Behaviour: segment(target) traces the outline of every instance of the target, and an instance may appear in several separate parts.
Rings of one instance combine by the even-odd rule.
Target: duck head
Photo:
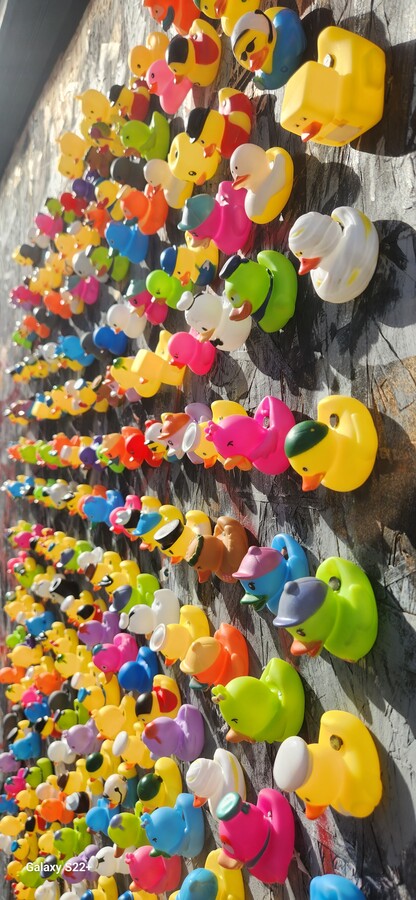
[[[284,449],[292,468],[302,476],[302,491],[316,490],[334,463],[336,452],[336,445],[337,435],[326,425],[317,421],[307,421],[296,424],[289,432],[286,438]]]
[[[334,625],[337,612],[337,596],[325,582],[313,577],[306,577],[297,580],[288,582],[284,587],[279,604],[278,616],[274,620],[273,624],[279,627],[283,627],[294,637],[290,650],[294,656],[308,655],[314,657],[320,653]]]

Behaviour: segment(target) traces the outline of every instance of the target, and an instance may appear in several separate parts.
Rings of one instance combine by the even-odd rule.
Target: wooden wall
[[[139,472],[122,479],[123,486],[140,494],[148,488],[185,509],[201,505],[215,519],[220,512],[237,515],[265,546],[277,532],[288,530],[306,547],[313,572],[328,555],[341,555],[360,564],[370,576],[378,601],[381,628],[373,651],[361,663],[351,666],[324,653],[317,659],[299,662],[308,700],[303,736],[310,741],[316,740],[321,712],[335,707],[357,713],[373,732],[380,755],[385,796],[373,815],[362,822],[328,812],[316,822],[308,823],[295,796],[290,797],[296,816],[296,845],[301,866],[294,860],[285,888],[270,889],[250,879],[246,896],[307,899],[310,876],[331,871],[353,878],[370,898],[410,898],[415,896],[415,690],[416,686],[415,601],[415,347],[415,276],[412,195],[414,188],[414,100],[412,92],[414,14],[411,5],[388,0],[378,5],[353,0],[333,0],[332,4],[300,3],[312,55],[320,29],[332,21],[376,41],[387,54],[386,106],[383,121],[352,148],[304,147],[277,124],[282,93],[260,95],[249,86],[257,111],[253,140],[265,147],[281,144],[294,155],[295,186],[284,217],[257,231],[252,253],[261,248],[287,249],[287,234],[296,217],[309,209],[329,213],[340,204],[355,205],[375,222],[380,238],[380,257],[376,273],[366,293],[358,301],[338,306],[322,303],[312,289],[308,275],[301,280],[295,316],[281,334],[266,336],[255,325],[245,348],[215,365],[210,381],[186,376],[183,396],[168,389],[146,406],[147,412],[182,408],[184,401],[226,397],[241,401],[251,413],[266,393],[281,397],[298,416],[315,414],[317,401],[330,392],[352,394],[370,407],[379,433],[380,447],[373,475],[364,487],[346,496],[321,489],[304,495],[294,472],[273,479],[257,473],[226,473],[220,468],[204,471],[187,463],[157,472]],[[103,90],[127,78],[127,51],[153,28],[139,0],[93,0],[67,56],[56,69],[33,113],[0,187],[0,271],[3,294],[2,324],[6,335],[15,315],[6,307],[6,293],[22,274],[8,257],[46,196],[64,187],[55,167],[58,152],[53,139],[76,122],[75,94],[90,85]],[[240,587],[217,583],[197,589],[193,573],[183,565],[167,574],[167,584],[178,589],[181,600],[203,602],[214,625],[224,620],[238,624],[249,641],[253,675],[257,674],[273,655],[288,656],[288,643],[273,627],[271,616],[239,608]],[[250,800],[261,787],[270,786],[276,746],[242,744],[235,749],[247,773]],[[207,756],[215,745],[224,746],[225,727],[208,695],[197,701],[207,721]],[[226,49],[220,76],[215,86],[248,84]],[[117,419],[131,424],[143,412],[139,405],[125,408]],[[118,424],[113,411],[106,421],[87,420],[88,427],[109,430]],[[141,554],[142,569],[159,572],[161,561]],[[2,395],[5,399],[15,389],[3,377]],[[168,230],[170,238],[178,240],[173,213]],[[2,423],[3,442],[15,431]],[[99,529],[95,540],[108,542],[109,536]],[[65,428],[86,430],[79,420]],[[0,354],[3,362],[12,355],[4,346]],[[213,91],[195,97],[210,102]],[[167,323],[180,325],[179,314]],[[225,164],[218,175],[229,175]],[[215,846],[211,835],[206,849]],[[69,527],[64,515],[57,520]]]

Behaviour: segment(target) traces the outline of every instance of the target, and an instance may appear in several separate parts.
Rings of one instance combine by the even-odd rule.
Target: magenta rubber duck
[[[136,640],[134,636],[124,633],[120,633],[116,635],[112,644],[97,644],[93,649],[93,661],[95,666],[104,672],[115,673],[119,671],[122,665],[136,660],[138,650]]]
[[[239,191],[233,190],[233,181],[222,181],[219,186],[215,198],[207,194],[201,194],[187,199],[182,213],[182,219],[177,226],[180,230],[189,232],[193,237],[192,246],[207,246],[210,240],[214,241],[220,251],[228,255],[235,254],[246,246],[253,228],[253,224],[246,214],[244,206],[245,198],[247,192],[243,189]]]
[[[285,438],[295,423],[293,415],[285,403],[274,397],[268,396],[262,400],[252,419],[240,416],[225,417],[220,423],[209,422],[205,430],[207,439],[213,442],[219,454],[225,458],[224,469],[231,469],[239,465],[239,460],[247,459],[262,473],[274,475],[282,473],[290,466],[284,450]]]
[[[283,884],[287,878],[289,866],[294,850],[294,820],[290,804],[280,792],[266,788],[259,792],[256,805],[243,801],[238,793],[232,792],[224,796],[217,807],[216,814],[219,821],[219,837],[223,844],[222,852],[218,862],[225,868],[239,868],[245,864],[251,874],[266,884],[277,882]]]
[[[159,59],[154,61],[147,71],[145,79],[150,94],[158,95],[162,110],[169,115],[175,115],[192,87],[192,83],[188,78],[184,77],[178,83],[175,79],[175,75],[169,67],[165,59]]]
[[[168,342],[167,348],[172,358],[172,365],[180,367],[188,366],[191,371],[197,375],[206,375],[210,370],[214,364],[216,357],[216,349],[209,341],[201,342],[200,337],[197,333],[192,330],[189,332],[180,332],[172,336]]]
[[[132,853],[126,853],[125,860],[129,868],[135,889],[158,895],[175,890],[178,886],[181,876],[181,869],[182,861],[180,856],[174,856],[167,858],[160,856],[155,857],[151,855],[153,848],[149,845],[140,847]]]
[[[175,719],[164,717],[158,717],[145,726],[142,737],[142,741],[150,751],[152,759],[156,759],[174,754],[179,760],[191,762],[201,754],[205,739],[203,715],[193,706],[184,703],[180,709]]]

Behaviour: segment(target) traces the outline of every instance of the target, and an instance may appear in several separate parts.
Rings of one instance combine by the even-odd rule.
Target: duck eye
[[[188,172],[189,176],[193,177],[197,175],[196,171],[192,170],[191,170]]]
[[[302,628],[296,630],[296,634],[303,637],[305,636],[305,632]]]
[[[238,724],[238,718],[235,718],[231,719],[232,722],[236,724]]]
[[[227,447],[232,447],[234,446],[234,442],[232,440],[227,443]]]
[[[246,47],[246,54],[252,53],[255,48],[255,40],[253,40],[249,42]]]
[[[302,471],[307,472],[308,470],[308,468],[306,467],[302,467]]]
[[[248,583],[248,587],[252,590],[256,589],[255,588],[255,582],[251,581],[249,582]]]

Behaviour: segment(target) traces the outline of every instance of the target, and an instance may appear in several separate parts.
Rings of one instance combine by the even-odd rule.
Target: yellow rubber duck
[[[370,815],[381,800],[382,792],[379,758],[373,738],[367,728],[355,715],[344,711],[332,710],[322,715],[318,743],[308,745],[299,736],[286,739],[278,750],[273,771],[275,782],[280,789],[286,791],[294,790],[305,803],[305,813],[308,819],[316,819],[330,806],[343,815],[361,818]]]
[[[137,721],[135,709],[136,702],[134,698],[131,694],[126,694],[122,699],[119,706],[111,705],[107,705],[92,713],[95,723],[100,734],[103,738],[114,740],[121,731],[126,731],[129,735],[134,735],[134,725]]]
[[[80,101],[83,116],[93,122],[105,122],[110,125],[112,111],[109,99],[101,92],[95,89],[88,89],[81,94],[76,96],[76,100]]]
[[[191,510],[186,514],[184,522],[182,516],[175,519],[169,518],[167,522],[162,521],[160,528],[154,533],[154,543],[161,551],[165,555],[169,558],[172,564],[177,564],[184,559],[190,543],[194,540],[195,536],[200,534],[207,535],[212,535],[212,527],[209,517],[201,511],[197,510]]]
[[[143,172],[146,182],[157,190],[162,188],[166,201],[171,208],[178,209],[182,209],[186,201],[192,194],[193,190],[193,186],[192,182],[175,177],[172,173],[168,163],[164,160],[156,159],[151,159],[144,167]]]
[[[322,31],[318,38],[318,62],[308,61],[294,73],[286,85],[282,106],[280,122],[283,128],[300,136],[304,142],[311,140],[326,146],[342,146],[352,141],[379,122],[383,114],[385,71],[385,54],[378,46],[361,36],[335,26],[330,26]]]
[[[208,620],[202,609],[192,605],[183,605],[180,611],[179,624],[158,625],[154,631],[150,640],[149,645],[153,651],[162,653],[165,658],[166,665],[171,665],[175,662],[184,658],[192,642],[201,637],[209,636],[210,628]]]
[[[216,20],[221,19],[221,26],[224,33],[230,38],[234,27],[238,20],[246,13],[255,11],[259,6],[258,0],[195,0],[196,5],[207,18]]]
[[[144,726],[140,726],[140,724],[136,722],[135,735],[129,735],[126,731],[122,731],[116,738],[112,747],[113,753],[121,758],[129,767],[138,766],[145,769],[152,769],[156,763],[151,757],[150,752],[141,739],[143,734]]]
[[[136,79],[144,78],[147,71],[153,63],[160,59],[164,59],[169,43],[169,37],[163,32],[151,32],[146,38],[144,45],[136,45],[130,50],[128,58],[128,65],[133,77],[133,87]]]
[[[139,781],[137,789],[137,793],[143,812],[151,813],[156,809],[160,807],[174,807],[178,794],[182,792],[182,778],[180,770],[176,762],[171,757],[162,757],[155,762],[154,771],[143,776]]]
[[[75,161],[82,160],[88,150],[88,143],[81,137],[74,132],[66,131],[61,134],[56,140],[56,142],[59,146],[62,154],[72,157]]]
[[[293,187],[294,167],[290,155],[284,149],[277,147],[270,148],[266,151],[256,145],[248,143],[239,146],[234,152],[230,160],[230,166],[234,189],[244,188],[247,192],[244,204],[246,214],[252,221],[258,224],[266,224],[279,215],[288,201]]]
[[[135,709],[137,720],[134,724],[133,729],[142,731],[142,727],[160,716],[166,716],[170,718],[175,718],[182,703],[182,700],[178,685],[174,679],[167,675],[163,674],[158,674],[153,678],[152,690],[143,694],[136,700]]]
[[[225,868],[220,865],[219,859],[222,853],[221,849],[216,849],[207,856],[204,868],[215,875],[217,883],[217,892],[215,900],[245,900],[245,889],[241,868]],[[180,890],[170,894],[169,900],[188,900],[192,895],[212,896],[212,881],[207,882],[202,869],[195,869],[186,878]]]
[[[57,169],[64,178],[71,180],[82,177],[86,166],[83,160],[79,160],[75,161],[73,157],[63,154],[62,153],[58,159]]]
[[[135,357],[127,357],[116,360],[110,370],[111,376],[125,391],[132,387],[141,397],[150,397],[155,395],[160,388],[162,383],[177,387],[182,384],[186,368],[179,368],[170,364],[171,358],[167,346],[172,334],[164,330],[161,330],[158,343],[155,351],[140,349]]]
[[[290,430],[285,441],[285,452],[291,465],[302,477],[302,490],[307,491],[316,489],[321,483],[329,489],[342,492],[351,491],[361,486],[370,475],[374,466],[378,445],[378,437],[371,415],[366,407],[359,401],[351,397],[331,395],[318,402],[318,416],[316,421],[307,421],[299,423]]]
[[[194,84],[203,87],[210,85],[215,79],[218,73],[222,48],[221,41],[212,25],[201,19],[195,19],[186,36],[176,35],[170,40],[166,55],[166,60],[169,67],[174,74],[176,83],[180,82],[185,76]]]

